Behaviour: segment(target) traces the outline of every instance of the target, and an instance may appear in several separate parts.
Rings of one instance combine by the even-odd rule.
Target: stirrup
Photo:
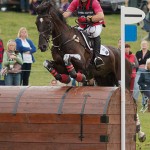
[[[97,57],[94,59],[94,63],[96,67],[97,68],[98,68],[104,65],[104,61],[101,59],[103,58]]]

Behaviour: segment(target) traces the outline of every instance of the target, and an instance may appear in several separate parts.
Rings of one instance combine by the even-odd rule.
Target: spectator
[[[139,65],[139,67],[138,67],[135,80],[134,85],[133,97],[137,102],[139,95],[139,88],[138,81],[141,73],[145,71],[145,67],[146,61],[149,57],[150,59],[150,51],[148,50],[149,46],[148,42],[144,40],[144,41],[141,42],[141,50],[140,50],[136,52],[136,57],[138,61]],[[143,98],[142,101],[144,101]]]
[[[61,0],[60,11],[62,12],[66,11],[69,6],[70,2],[69,4],[68,0]]]
[[[3,55],[4,51],[4,49],[3,42],[0,38],[0,72],[2,68]],[[1,80],[1,76],[0,74],[0,78]]]
[[[30,0],[29,5],[30,14],[32,15],[36,15],[36,13],[33,7],[36,7],[42,2],[38,0]]]
[[[29,0],[20,0],[20,5],[22,13],[23,12],[29,12]]]
[[[126,43],[125,46],[125,57],[128,61],[129,59],[130,64],[131,62],[132,68],[132,72],[131,76],[130,89],[131,93],[133,93],[134,81],[135,81],[136,73],[136,68],[138,68],[138,62],[136,56],[132,53],[130,47],[131,49],[130,45]]]
[[[16,42],[13,40],[9,40],[7,43],[7,50],[8,51],[4,52],[4,56],[3,63],[4,65],[7,69],[7,74],[4,75],[5,85],[9,86],[14,85],[14,86],[18,86],[20,85],[21,77],[21,66],[23,63],[21,55],[17,50],[16,52]]]
[[[145,72],[141,73],[138,83],[140,87],[141,93],[142,91],[144,102],[143,100],[142,106],[143,104],[143,109],[145,109],[145,107],[148,107],[147,103],[150,98],[150,57],[148,60],[147,58],[145,69],[146,69]]]
[[[35,60],[33,56],[33,52],[34,53],[36,52],[36,48],[33,43],[28,37],[28,32],[26,28],[25,27],[21,27],[19,30],[18,34],[18,38],[16,38],[17,48],[17,50],[21,53],[23,60],[24,64],[23,62],[22,69],[22,73],[21,82],[23,86],[27,86],[29,83],[29,78],[31,70],[31,68],[32,64]]]

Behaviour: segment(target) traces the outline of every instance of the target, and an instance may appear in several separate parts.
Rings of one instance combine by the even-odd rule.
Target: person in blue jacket
[[[147,107],[144,105],[148,105],[148,101],[150,98],[150,57],[148,60],[147,58],[145,69],[146,69],[145,72],[141,73],[140,77],[138,81],[139,87],[140,85],[140,90],[145,98],[145,101],[143,103],[143,107]]]
[[[17,50],[21,53],[23,61],[22,70],[21,82],[23,86],[25,86],[29,85],[29,80],[31,69],[32,63],[36,61],[35,60],[33,54],[34,53],[36,52],[36,48],[32,41],[28,37],[28,32],[26,28],[25,27],[21,27],[18,32],[18,36],[15,41],[16,41],[16,50]]]

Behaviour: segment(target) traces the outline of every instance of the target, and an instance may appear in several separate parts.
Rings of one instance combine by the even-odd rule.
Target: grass
[[[6,44],[9,39],[15,39],[17,36],[18,31],[20,27],[25,26],[28,30],[29,34],[29,38],[33,40],[33,41],[37,48],[38,42],[38,34],[35,23],[36,16],[33,16],[28,14],[12,12],[0,12],[0,36],[3,40],[6,48]],[[49,85],[50,81],[53,78],[43,66],[42,64],[44,60],[52,58],[51,57],[50,51],[44,52],[46,53],[41,53],[40,50],[36,50],[38,51],[34,54],[36,61],[33,65],[31,74],[30,79],[30,85],[35,86],[40,86]],[[112,15],[107,15],[105,16],[106,26],[101,34],[102,44],[107,45],[111,45],[117,47],[117,43],[120,36],[121,31],[120,26],[120,15],[118,14],[114,14]],[[139,143],[137,139],[137,149],[148,150],[150,149],[150,135],[149,124],[150,120],[149,116],[149,112],[145,112],[144,114],[140,113],[139,113],[142,125],[143,132],[144,131],[147,135],[147,140],[143,143]],[[133,43],[129,43],[131,46],[132,50],[134,53],[138,50],[140,49],[140,43],[142,39],[147,33],[139,28],[138,26],[138,34],[137,41]],[[72,17],[67,20],[69,25],[75,25],[74,18]],[[140,101],[139,103],[139,108],[140,106]]]

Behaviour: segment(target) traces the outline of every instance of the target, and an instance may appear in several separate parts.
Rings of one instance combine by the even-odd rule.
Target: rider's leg
[[[101,57],[99,57],[100,50],[101,46],[101,40],[100,36],[96,36],[98,37],[93,38],[94,42],[94,48],[93,46],[94,55],[95,59],[94,60],[95,65],[98,69],[101,65],[105,64],[104,63]]]
[[[99,53],[100,52],[101,42],[100,35],[102,31],[103,28],[102,25],[95,25],[97,26],[93,26],[91,27],[90,25],[90,27],[86,29],[86,31],[90,38],[92,38],[94,43],[92,44],[94,44],[93,48],[94,56],[95,57],[94,61],[96,68],[97,68],[104,64],[103,59],[102,61],[102,57],[101,59]]]

